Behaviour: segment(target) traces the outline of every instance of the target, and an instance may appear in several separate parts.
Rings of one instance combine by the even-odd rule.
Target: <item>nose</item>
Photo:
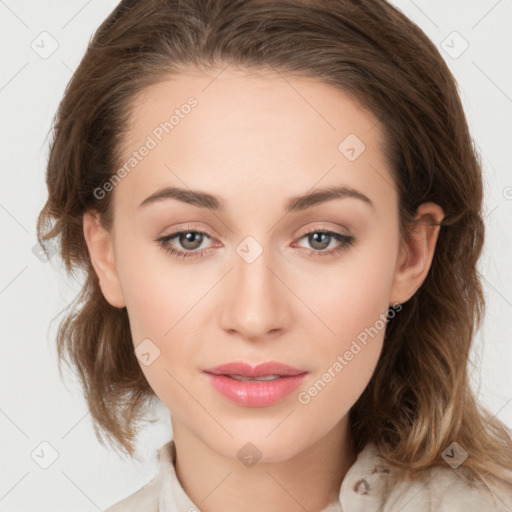
[[[290,328],[292,317],[290,306],[291,297],[292,293],[286,288],[284,276],[279,276],[279,270],[265,249],[255,261],[249,262],[234,254],[234,268],[226,281],[222,292],[220,322],[223,329],[231,334],[250,341],[262,340],[274,337],[286,331]]]

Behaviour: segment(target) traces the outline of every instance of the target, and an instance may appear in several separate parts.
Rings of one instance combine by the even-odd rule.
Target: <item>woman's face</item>
[[[121,181],[113,187],[115,215],[111,241],[113,272],[101,275],[102,291],[112,305],[127,307],[134,344],[144,374],[158,397],[169,408],[174,428],[184,429],[230,458],[248,441],[258,447],[266,461],[285,459],[315,443],[339,426],[370,380],[382,348],[388,306],[406,300],[420,284],[403,276],[398,226],[398,198],[389,167],[380,148],[381,127],[376,118],[361,109],[348,96],[325,84],[305,79],[226,70],[218,75],[183,74],[145,90],[135,101],[128,135],[123,142]],[[230,378],[229,388],[239,399],[229,398],[213,387],[206,369],[231,362],[244,362],[254,366],[267,361],[281,362],[306,373],[293,391],[270,403],[242,395],[251,383],[242,384]],[[151,196],[169,187],[176,190],[151,201]],[[309,197],[318,190],[339,190]],[[267,390],[272,384],[255,384]],[[168,237],[164,250],[160,242]]]

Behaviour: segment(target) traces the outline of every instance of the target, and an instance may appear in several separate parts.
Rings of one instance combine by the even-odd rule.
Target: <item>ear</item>
[[[417,222],[407,238],[401,245],[390,293],[390,304],[401,304],[409,300],[421,286],[427,275],[433,259],[436,244],[441,226],[433,226],[432,223],[440,223],[444,217],[444,212],[439,205],[429,202],[421,205],[417,210],[415,218]]]
[[[83,227],[85,240],[87,244],[92,264],[98,277],[101,290],[106,300],[114,307],[121,308],[126,305],[115,263],[112,236],[101,224],[97,212],[86,212],[83,217]]]

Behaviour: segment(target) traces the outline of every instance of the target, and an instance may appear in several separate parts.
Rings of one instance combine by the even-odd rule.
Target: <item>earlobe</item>
[[[114,307],[123,308],[126,304],[122,290],[114,256],[113,243],[110,233],[101,225],[97,212],[86,212],[83,217],[83,228],[84,236],[89,252],[91,261],[98,277],[102,292],[106,300]]]
[[[440,229],[439,223],[444,219],[444,213],[441,207],[434,203],[424,203],[418,208],[415,218],[417,223],[410,232],[408,237],[401,244],[390,294],[390,305],[394,303],[403,303],[409,300],[421,286],[426,278],[431,266]]]

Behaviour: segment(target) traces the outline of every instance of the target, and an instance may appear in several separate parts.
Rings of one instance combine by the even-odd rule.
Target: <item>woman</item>
[[[78,310],[68,315],[58,331],[59,356],[66,356],[81,377],[97,431],[132,456],[137,430],[154,398],[169,408],[174,438],[159,450],[159,474],[147,485],[107,511],[268,511],[451,510],[511,510],[512,442],[508,429],[478,404],[469,385],[468,360],[473,334],[483,316],[484,300],[476,266],[484,240],[481,172],[453,77],[433,44],[418,27],[385,1],[327,0],[151,0],[121,2],[97,31],[59,106],[48,166],[49,198],[37,224],[41,243],[60,235],[60,251],[69,271],[79,267],[87,272]]]

